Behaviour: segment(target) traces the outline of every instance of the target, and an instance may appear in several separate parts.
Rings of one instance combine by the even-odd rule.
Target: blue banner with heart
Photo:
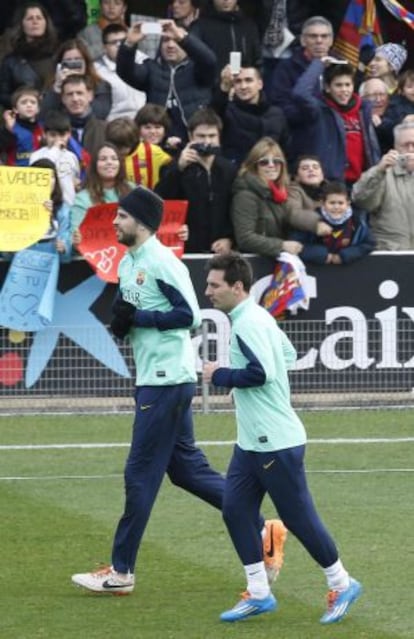
[[[16,253],[10,265],[4,284],[0,293],[0,325],[19,331],[37,331],[47,328],[52,322],[59,270],[59,258],[57,254],[42,252],[27,248]]]

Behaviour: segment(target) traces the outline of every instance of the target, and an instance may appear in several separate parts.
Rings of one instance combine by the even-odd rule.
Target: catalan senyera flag
[[[361,48],[368,45],[374,49],[382,43],[382,38],[375,4],[375,0],[351,0],[349,4],[343,21],[340,27],[333,46],[334,51],[347,60],[356,68],[358,68]]]

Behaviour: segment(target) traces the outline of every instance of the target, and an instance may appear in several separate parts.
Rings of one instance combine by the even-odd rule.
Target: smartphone
[[[232,75],[237,75],[240,73],[241,65],[241,52],[239,51],[231,51],[230,53],[230,57],[229,62]]]
[[[162,27],[160,22],[154,21],[143,21],[141,27],[141,32],[144,34],[152,34],[161,35],[162,31]]]

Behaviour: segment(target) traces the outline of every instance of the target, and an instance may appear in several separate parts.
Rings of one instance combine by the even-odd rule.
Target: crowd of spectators
[[[277,259],[283,250],[309,262],[344,265],[376,249],[398,251],[414,249],[414,70],[409,42],[385,42],[364,53],[365,68],[356,68],[335,50],[335,38],[349,2],[262,0],[247,14],[236,0],[170,0],[162,17],[130,20],[131,8],[126,0],[99,0],[100,17],[88,20],[88,2],[35,2],[16,3],[16,13],[0,37],[0,164],[12,166],[51,166],[54,180],[50,203],[51,227],[46,238],[61,256],[75,255],[80,239],[79,226],[89,206],[103,202],[115,202],[137,183],[154,190],[165,199],[188,200],[187,226],[179,231],[187,253],[224,253],[233,248]],[[145,38],[156,33],[160,43],[154,56],[145,53]]]

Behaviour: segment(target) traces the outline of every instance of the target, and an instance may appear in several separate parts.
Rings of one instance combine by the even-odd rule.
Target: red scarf
[[[286,188],[284,186],[280,187],[272,181],[269,181],[268,183],[271,193],[273,201],[279,204],[283,203],[287,200],[288,196]]]

